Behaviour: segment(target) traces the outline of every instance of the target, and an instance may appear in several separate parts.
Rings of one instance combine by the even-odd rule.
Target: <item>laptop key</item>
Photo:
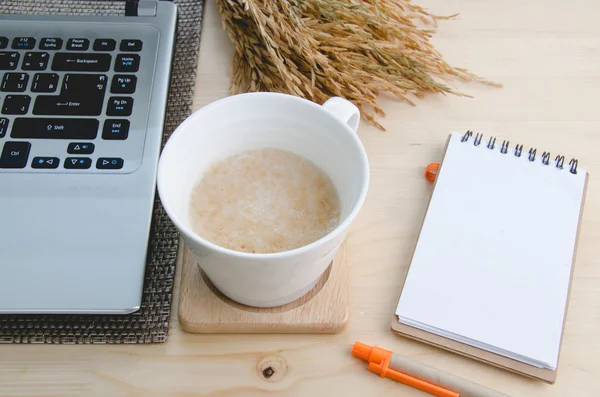
[[[66,47],[67,50],[74,51],[84,51],[88,49],[89,47],[90,42],[88,39],[78,38],[73,38],[68,40]]]
[[[5,74],[0,87],[0,91],[7,92],[25,92],[29,78],[29,76],[25,73],[5,73]]]
[[[89,72],[104,72],[109,71],[111,63],[111,55],[100,53],[56,53],[54,56],[51,69],[55,71],[66,71]]]
[[[34,157],[31,164],[31,167],[37,169],[54,169],[58,167],[59,165],[60,159],[56,157]]]
[[[16,118],[13,123],[11,134],[11,138],[28,139],[58,139],[81,140],[92,140],[97,137],[99,126],[99,121],[95,119],[90,119],[84,118],[78,119],[70,118],[66,119],[56,118]]]
[[[113,39],[97,39],[94,41],[93,50],[96,51],[112,51],[115,49],[116,45],[116,41]]]
[[[107,75],[89,74],[66,74],[64,77],[61,91],[61,95],[65,96],[86,97],[91,94],[104,93],[106,88],[107,79]]]
[[[36,99],[33,111],[34,115],[66,115],[97,116],[101,114],[105,95],[107,76],[103,75],[73,74],[67,74],[64,78],[60,95],[54,96],[39,95]]]
[[[88,169],[91,167],[92,161],[90,158],[80,157],[67,157],[65,160],[64,164],[64,168],[67,169]]]
[[[136,76],[130,75],[115,75],[112,80],[111,87],[111,93],[122,94],[131,94],[135,92],[137,80]]]
[[[9,120],[6,118],[0,118],[0,138],[2,138],[5,136],[8,129],[9,124]]]
[[[1,36],[0,37],[0,49],[3,49],[7,47],[9,41],[7,37]]]
[[[62,47],[63,40],[60,38],[42,38],[39,47],[40,50],[60,50]]]
[[[14,169],[23,168],[27,165],[27,161],[29,154],[31,146],[30,142],[20,142],[12,141],[5,143],[1,154],[0,155],[0,168],[10,169]]]
[[[104,123],[102,135],[102,139],[107,140],[123,140],[127,139],[130,125],[130,121],[123,119],[124,120],[114,119],[107,119]]]
[[[4,52],[0,51],[0,70],[15,70],[17,67],[20,57],[19,53],[15,52]]]
[[[34,70],[38,71],[45,70],[47,67],[49,59],[49,54],[46,52],[27,52],[24,57],[22,67],[23,70]]]
[[[107,108],[106,114],[109,116],[127,116],[131,115],[132,111],[133,103],[133,98],[129,97],[110,97]]]
[[[117,72],[129,72],[131,73],[139,71],[140,56],[136,54],[119,54],[116,59],[114,69]]]
[[[137,52],[141,51],[143,44],[141,40],[122,40],[120,44],[120,51],[127,52]]]
[[[31,97],[27,95],[6,95],[2,109],[2,114],[13,115],[22,115],[27,113],[29,108]]]
[[[12,46],[13,49],[32,49],[35,47],[36,39],[32,37],[17,37],[13,39]]]
[[[94,152],[95,146],[93,143],[83,142],[75,142],[73,143],[69,143],[68,147],[67,148],[67,153],[72,154],[91,154]]]
[[[87,98],[63,96],[47,96],[41,95],[37,97],[34,105],[33,112],[34,115],[46,115],[93,116],[97,116],[101,114],[103,102],[103,94],[98,95],[91,95]]]
[[[123,166],[124,162],[122,158],[108,158],[102,157],[97,159],[96,168],[99,169],[121,169]]]
[[[58,84],[59,78],[58,74],[52,73],[36,73],[34,76],[31,90],[34,92],[51,93],[56,91]]]

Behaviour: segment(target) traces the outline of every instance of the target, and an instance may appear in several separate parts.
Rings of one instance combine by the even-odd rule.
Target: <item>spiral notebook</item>
[[[392,328],[396,332],[524,374],[551,382],[555,380],[573,269],[578,235],[588,176],[576,160],[526,147],[468,132],[450,134],[444,157],[437,174],[433,191],[396,310]]]

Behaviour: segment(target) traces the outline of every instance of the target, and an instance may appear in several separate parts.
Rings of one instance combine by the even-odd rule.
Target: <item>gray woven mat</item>
[[[135,313],[128,315],[0,315],[0,343],[163,343],[167,337],[178,246],[178,233],[161,206],[157,196],[153,217],[151,241],[141,308]],[[165,140],[182,121],[191,113],[200,37],[203,0],[174,0],[178,7],[178,25],[176,50],[174,56],[172,75],[164,134]],[[124,15],[124,1],[107,1],[23,0],[0,0],[0,14],[57,14]]]

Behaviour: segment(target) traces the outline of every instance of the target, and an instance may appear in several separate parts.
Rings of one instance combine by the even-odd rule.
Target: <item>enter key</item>
[[[90,116],[97,116],[101,114],[103,105],[107,82],[107,76],[103,75],[68,74],[64,77],[60,95],[42,95],[37,97],[32,114],[39,115],[67,115]]]

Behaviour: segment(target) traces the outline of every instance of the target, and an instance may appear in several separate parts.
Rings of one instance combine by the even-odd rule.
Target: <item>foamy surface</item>
[[[306,245],[319,239],[338,226],[340,218],[340,201],[336,190],[326,173],[310,161],[291,152],[270,148],[242,152],[216,163],[206,171],[192,192],[190,218],[194,232],[203,238],[215,244],[233,250],[252,253],[269,253],[285,251]]]

